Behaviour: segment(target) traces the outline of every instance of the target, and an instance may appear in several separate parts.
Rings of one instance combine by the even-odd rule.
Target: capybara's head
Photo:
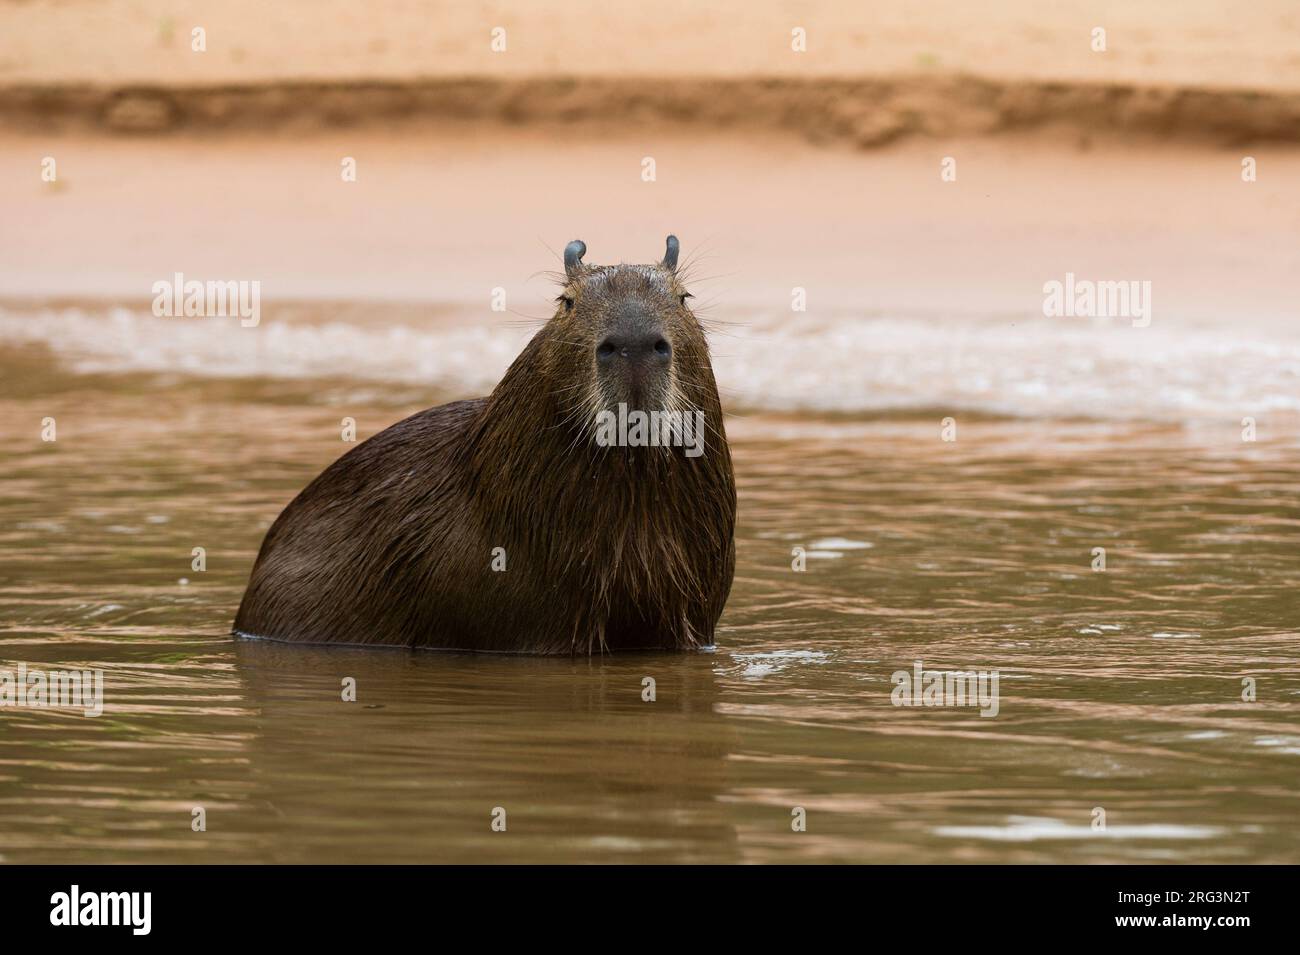
[[[564,256],[564,287],[557,300],[558,310],[547,326],[545,367],[552,390],[579,430],[588,430],[602,412],[618,412],[621,404],[627,411],[688,413],[699,409],[707,394],[716,395],[704,331],[686,303],[691,297],[678,274],[678,239],[669,235],[663,260],[655,264],[598,266],[582,263],[587,247],[579,239],[568,244]]]

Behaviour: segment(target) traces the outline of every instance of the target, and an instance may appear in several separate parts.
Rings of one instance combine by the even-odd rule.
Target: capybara
[[[239,635],[298,642],[550,654],[585,654],[623,650],[686,650],[710,645],[733,580],[736,500],[733,472],[707,342],[678,272],[679,241],[670,235],[663,261],[650,265],[587,266],[581,240],[565,247],[563,288],[555,314],[533,337],[489,396],[434,407],[400,421],[339,457],[285,508],[266,535],[233,626]]]

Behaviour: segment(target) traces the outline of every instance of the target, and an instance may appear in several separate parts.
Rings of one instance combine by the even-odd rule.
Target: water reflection
[[[246,753],[259,796],[279,813],[281,831],[290,833],[291,860],[368,859],[434,860],[451,857],[486,861],[587,854],[655,860],[729,857],[735,853],[733,829],[716,799],[726,788],[726,754],[739,742],[734,728],[716,713],[719,692],[710,656],[637,655],[604,661],[485,657],[446,653],[307,649],[260,641],[238,641],[235,657],[259,730]],[[490,815],[496,806],[506,809],[506,833],[490,831]],[[355,679],[356,703],[340,701],[344,679]],[[654,679],[655,702],[643,701],[643,680]],[[393,829],[376,833],[376,819],[388,819]]]

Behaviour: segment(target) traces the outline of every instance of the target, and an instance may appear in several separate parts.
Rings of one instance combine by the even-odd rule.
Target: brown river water
[[[712,653],[557,659],[307,648],[232,639],[228,630],[264,529],[299,488],[341,452],[340,418],[354,416],[362,438],[421,407],[454,397],[411,384],[310,375],[290,379],[71,366],[37,343],[0,346],[0,428],[4,457],[0,515],[0,667],[102,668],[104,713],[0,707],[0,861],[13,862],[1300,862],[1300,447],[1293,419],[1271,418],[1255,443],[1243,442],[1236,413],[1189,420],[959,414],[957,441],[941,441],[942,408],[784,412],[754,407],[729,421],[740,496],[737,579]],[[894,706],[892,673],[924,669],[998,671],[997,715],[969,706]],[[39,440],[44,417],[57,420],[57,441]],[[206,571],[191,568],[193,547],[206,549]],[[340,699],[347,677],[356,680],[356,702]],[[1095,547],[1106,548],[1106,570],[1093,570]],[[506,831],[491,828],[496,807],[506,810]],[[642,700],[644,678],[655,680],[656,700]],[[201,806],[207,830],[190,825]]]

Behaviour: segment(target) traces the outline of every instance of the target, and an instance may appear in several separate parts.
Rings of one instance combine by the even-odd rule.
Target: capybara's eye
[[[561,295],[558,300],[564,304],[566,311],[571,311],[574,307],[575,302],[572,297]]]
[[[601,344],[597,350],[597,355],[602,358],[607,358],[613,355],[616,350],[616,346],[607,340]]]

